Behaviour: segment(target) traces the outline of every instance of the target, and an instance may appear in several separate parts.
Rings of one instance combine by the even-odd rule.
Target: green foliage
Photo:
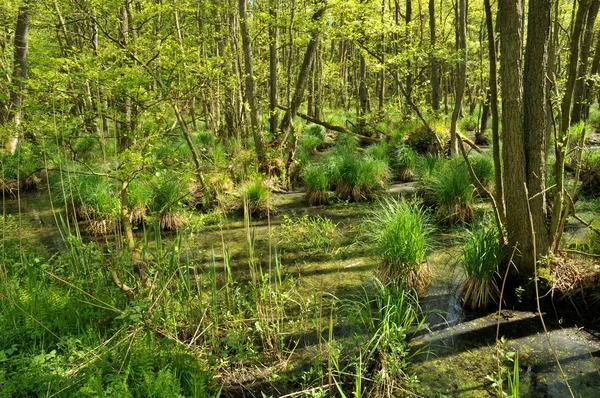
[[[324,144],[326,139],[326,133],[325,128],[319,125],[310,123],[304,128],[303,133],[300,137],[298,141],[298,145],[300,149],[309,150],[315,150]]]
[[[339,134],[334,146],[338,149],[342,149],[353,151],[359,148],[359,143],[358,138],[352,135],[344,133],[339,133]]]
[[[309,164],[304,171],[304,180],[307,190],[305,196],[307,203],[312,206],[315,205],[322,205],[328,202],[327,194],[329,189],[329,178],[323,166],[313,164]]]
[[[400,181],[409,181],[413,179],[415,174],[416,160],[416,153],[408,145],[404,144],[399,144],[396,149],[394,155],[392,162],[392,166],[397,172],[398,177]]]
[[[474,211],[472,206],[472,202],[474,187],[471,182],[469,175],[463,160],[459,158],[455,158],[433,173],[429,182],[431,189],[435,196],[436,202],[438,207],[437,212],[438,219],[445,224],[467,223],[473,220],[474,216]]]
[[[600,222],[595,222],[591,224],[593,226],[596,231],[594,231],[593,229],[589,229],[588,232],[587,238],[590,251],[594,254],[600,254],[600,235],[597,231],[600,231]]]
[[[600,196],[600,149],[585,150],[582,156],[582,161],[580,177],[582,181],[582,192],[589,197],[596,197]]]
[[[244,209],[247,205],[248,213],[256,215],[266,215],[268,212],[273,210],[271,199],[271,192],[264,182],[262,176],[257,176],[246,182],[241,189],[241,209]]]
[[[39,184],[40,180],[34,173],[43,167],[43,159],[39,152],[39,148],[26,141],[18,145],[14,155],[7,152],[0,153],[0,191],[15,195],[18,189],[23,189],[34,188]]]
[[[494,167],[493,158],[488,154],[476,154],[469,157],[470,164],[477,178],[481,183],[484,187],[488,187],[493,181],[494,177]]]
[[[426,257],[427,251],[430,246],[429,239],[431,228],[428,222],[428,217],[423,208],[395,199],[385,199],[380,202],[377,208],[366,222],[367,238],[375,243],[378,252],[387,268],[392,278],[407,278],[407,283],[412,287],[417,282],[415,279]]]
[[[465,132],[469,132],[477,130],[478,126],[478,120],[477,115],[473,114],[475,115],[468,115],[465,117],[459,120],[458,124],[460,129],[461,130]]]
[[[385,140],[381,142],[376,144],[369,145],[364,151],[364,155],[373,159],[382,161],[386,163],[390,163],[390,156],[389,154],[390,150],[389,146]]]
[[[189,193],[189,176],[167,172],[159,175],[154,182],[155,184],[150,209],[158,216],[161,228],[167,230],[174,230],[184,227],[184,221],[181,213],[182,209],[182,201]]]
[[[338,158],[333,158],[337,161],[330,165],[330,175],[332,179],[337,178],[335,185],[336,193],[341,197],[347,199],[351,199],[357,202],[365,200],[370,200],[374,198],[379,190],[380,190],[386,185],[389,178],[389,167],[386,162],[368,157],[360,157],[350,153],[344,153]]]
[[[466,276],[462,286],[462,292],[464,296],[464,305],[472,309],[486,310],[491,303],[496,303],[499,298],[499,291],[496,279],[498,269],[504,257],[505,250],[501,242],[501,236],[495,227],[487,225],[481,225],[472,232],[469,233],[468,239],[463,248],[463,252],[461,258],[461,265]]]

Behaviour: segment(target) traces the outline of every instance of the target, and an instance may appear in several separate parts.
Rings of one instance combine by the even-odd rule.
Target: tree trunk
[[[546,169],[546,137],[549,119],[547,103],[548,98],[547,81],[548,49],[551,30],[551,0],[532,0],[529,4],[527,37],[524,72],[524,114],[523,129],[526,161],[525,166],[527,188],[530,198],[529,202],[535,235],[535,241],[538,257],[546,255],[552,244],[552,239],[549,235],[545,189]]]
[[[571,122],[571,107],[575,85],[578,74],[578,68],[582,34],[590,5],[591,0],[581,0],[578,7],[571,37],[569,56],[569,63],[567,71],[567,80],[563,97],[561,104],[561,114],[560,133],[565,134],[569,130]]]
[[[467,60],[466,41],[466,23],[467,19],[466,12],[466,0],[458,0],[458,16],[456,37],[457,45],[457,50],[461,51],[461,57],[456,69],[457,71],[455,90],[455,102],[452,116],[450,132],[450,154],[454,155],[458,154],[458,144],[456,136],[457,132],[457,122],[461,111],[462,103],[462,99],[464,94],[466,83],[466,64]]]
[[[278,14],[278,5],[277,0],[270,0],[269,10],[271,19],[271,22],[269,28],[269,37],[270,41],[269,48],[269,110],[269,117],[270,133],[275,134],[278,122],[278,95],[277,97],[278,89],[277,71],[278,65],[278,45],[279,37],[277,24]]]
[[[303,100],[308,79],[318,46],[320,37],[320,30],[318,27],[313,34],[308,44],[296,83],[294,93],[289,106],[283,117],[279,127],[280,133],[277,142],[280,146],[284,145],[289,135],[292,124],[293,117],[297,112]],[[313,14],[312,21],[319,21],[324,13],[325,11],[325,7],[321,7]]]
[[[500,217],[503,223],[506,215],[505,211],[504,194],[500,148],[499,125],[498,95],[497,78],[497,56],[495,40],[496,39],[494,29],[490,0],[484,0],[484,4],[488,37],[488,52],[490,67],[489,85],[490,89],[490,95],[489,100],[492,118],[492,136],[493,154],[495,174],[495,189],[494,194],[496,203],[499,208]]]
[[[440,108],[439,93],[439,67],[435,56],[436,38],[436,30],[435,7],[435,0],[429,0],[429,16],[430,38],[431,51],[430,58],[430,68],[431,90],[431,105],[433,110],[437,112]]]
[[[583,42],[581,46],[581,54],[579,63],[578,78],[576,81],[574,91],[574,104],[572,112],[571,121],[572,124],[576,124],[583,119],[587,119],[587,115],[584,114],[586,97],[585,93],[586,85],[586,81],[585,77],[587,73],[590,51],[592,44],[594,24],[599,10],[600,0],[592,0],[587,18]]]
[[[28,74],[28,62],[27,64],[29,43],[30,11],[27,6],[19,7],[14,39],[14,63],[10,88],[9,102],[1,124],[7,124],[12,123],[14,130],[11,136],[5,138],[4,148],[12,154],[15,153],[19,139],[19,132],[22,116],[23,94]]]
[[[516,247],[518,255],[514,259],[519,272],[515,279],[519,285],[526,286],[534,274],[536,260],[547,253],[551,247],[546,220],[544,195],[540,194],[544,188],[546,171],[545,156],[545,140],[547,117],[547,103],[548,99],[546,81],[551,17],[551,0],[529,0],[529,16],[524,74],[521,67],[522,47],[514,43],[522,43],[522,3],[518,0],[500,0],[498,19],[499,24],[502,62],[500,72],[503,94],[502,110],[503,136],[504,183],[506,206],[506,228],[510,244]],[[534,230],[532,234],[527,214],[532,218]],[[533,297],[530,287],[524,296],[528,299]]]
[[[246,98],[249,105],[250,117],[250,128],[253,135],[255,149],[258,160],[259,169],[266,172],[268,168],[265,154],[264,141],[261,128],[258,105],[256,99],[256,87],[254,78],[253,63],[252,46],[248,28],[247,0],[239,0],[239,5],[240,27],[242,39],[244,61],[245,67],[245,78]]]

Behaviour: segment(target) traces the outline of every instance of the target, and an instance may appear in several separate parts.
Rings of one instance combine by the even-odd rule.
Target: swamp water
[[[504,310],[500,313],[484,315],[467,312],[462,309],[458,292],[462,276],[454,264],[460,255],[460,246],[455,242],[445,243],[441,238],[441,243],[427,259],[434,277],[432,283],[420,300],[423,310],[428,313],[427,329],[410,343],[415,348],[428,347],[413,357],[408,372],[418,377],[417,392],[426,397],[456,396],[461,397],[497,397],[497,391],[487,377],[498,372],[497,352],[495,344],[498,321],[500,325],[499,336],[506,336],[505,351],[518,352],[521,396],[530,397],[567,397],[571,395],[556,363],[555,355],[559,360],[574,397],[596,397],[600,388],[600,340],[591,333],[573,326],[563,327],[554,315],[546,314],[548,337],[544,331],[536,313]],[[270,219],[251,222],[257,246],[256,257],[265,256],[282,242],[282,237],[272,232],[281,229],[290,215],[317,215],[331,219],[340,233],[335,247],[315,252],[307,256],[300,250],[294,250],[293,241],[283,245],[280,255],[286,273],[298,278],[298,288],[301,295],[330,293],[340,297],[358,289],[370,280],[377,265],[377,258],[356,239],[361,219],[368,214],[369,205],[338,204],[326,207],[308,208],[303,204],[303,193],[297,192],[275,196],[277,211]],[[222,262],[223,246],[227,247],[236,277],[248,276],[248,234],[243,221],[231,218],[224,225],[207,225],[195,227],[184,240],[187,254],[200,268],[208,267],[209,261]],[[25,244],[41,244],[51,253],[62,251],[65,247],[45,190],[38,190],[21,196],[20,204],[14,199],[4,199],[4,212],[9,217],[20,218],[21,231],[5,231],[5,239],[21,240]],[[402,184],[390,187],[394,194],[409,194],[415,190],[412,184]],[[313,344],[319,339],[315,336],[305,338],[304,347]],[[335,332],[345,334],[342,327]]]

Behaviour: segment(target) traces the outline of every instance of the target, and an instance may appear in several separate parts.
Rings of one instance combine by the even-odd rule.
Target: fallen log
[[[342,126],[331,124],[325,121],[320,120],[314,117],[304,114],[300,112],[297,112],[296,115],[303,119],[308,121],[322,126],[329,130],[335,131],[341,133],[349,134],[358,138],[362,141],[366,143],[371,144],[380,142],[380,140],[376,138],[362,135],[355,132]],[[287,108],[281,105],[277,107],[287,112]]]

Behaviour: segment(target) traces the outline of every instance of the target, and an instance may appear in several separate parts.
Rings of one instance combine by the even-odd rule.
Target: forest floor
[[[460,284],[463,277],[456,263],[460,256],[461,232],[452,230],[437,232],[435,248],[428,258],[428,264],[433,274],[432,282],[420,299],[422,308],[428,315],[426,330],[410,343],[414,350],[426,347],[413,357],[407,373],[416,375],[415,391],[425,397],[445,396],[476,397],[498,396],[491,378],[498,374],[498,357],[513,352],[518,353],[521,396],[542,397],[570,397],[569,388],[576,397],[592,397],[600,387],[600,339],[593,333],[552,314],[544,314],[548,333],[544,331],[537,313],[503,309],[500,313],[480,314],[463,310],[459,296]],[[269,217],[251,221],[256,247],[256,257],[266,260],[273,247],[278,247],[285,273],[298,279],[297,289],[300,295],[309,296],[316,292],[342,297],[364,286],[377,271],[378,261],[371,248],[358,239],[362,221],[374,205],[339,202],[327,206],[305,207],[302,191],[274,195],[275,212]],[[244,279],[248,273],[248,231],[240,217],[233,216],[223,222],[217,219],[197,221],[184,238],[186,253],[199,268],[208,267],[209,261],[219,262],[223,260],[223,248],[227,248],[236,278]],[[60,251],[64,246],[45,190],[39,190],[21,196],[20,205],[15,201],[5,201],[5,214],[21,214],[22,234],[10,238],[45,245],[49,252]],[[317,250],[307,251],[284,235],[300,225],[292,222],[306,214],[331,219],[335,227],[334,244]],[[411,195],[416,188],[414,183],[391,185],[390,193],[394,195]],[[576,224],[569,224],[567,239],[577,240],[581,232]],[[496,344],[496,337],[506,337],[505,346],[499,351]],[[304,349],[315,343],[315,339],[305,338]]]

